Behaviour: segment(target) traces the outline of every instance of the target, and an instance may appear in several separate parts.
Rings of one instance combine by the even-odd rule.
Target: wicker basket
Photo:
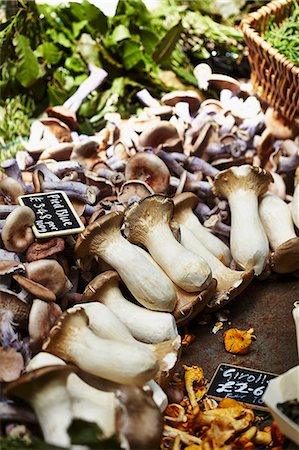
[[[293,0],[274,0],[249,15],[241,23],[241,28],[249,50],[249,61],[251,68],[251,81],[258,96],[268,104],[281,113],[286,118],[297,123],[299,120],[299,69],[293,62],[289,61],[286,57],[264,40],[262,36],[272,14],[275,18],[275,22],[279,24],[290,15]]]

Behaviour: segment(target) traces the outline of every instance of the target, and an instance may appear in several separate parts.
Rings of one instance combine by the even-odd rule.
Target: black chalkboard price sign
[[[225,364],[220,364],[217,368],[208,388],[207,394],[217,400],[228,397],[249,405],[255,409],[267,410],[267,409],[262,399],[269,381],[277,376],[277,375],[270,373],[233,365]]]
[[[19,204],[30,207],[35,214],[35,221],[32,228],[34,233],[37,238],[45,238],[78,233],[84,231],[84,226],[72,205],[69,199],[65,193],[61,191],[54,191],[52,192],[42,193],[25,195],[18,197]]]

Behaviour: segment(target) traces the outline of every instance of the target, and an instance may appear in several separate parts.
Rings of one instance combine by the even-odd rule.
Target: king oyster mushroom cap
[[[170,173],[168,168],[164,162],[160,158],[154,154],[143,152],[139,152],[132,156],[129,160],[126,166],[125,170],[125,174],[126,180],[132,180],[136,179],[144,181],[157,193],[166,193],[169,187]]]
[[[71,289],[72,285],[66,276],[62,267],[56,260],[52,259],[41,259],[26,264],[26,276],[27,278],[40,284],[48,289],[58,296],[63,294],[67,292]]]
[[[65,360],[73,363],[83,370],[93,375],[101,377],[118,383],[142,385],[154,377],[157,372],[158,368],[157,360],[152,350],[140,345],[133,343],[114,341],[100,338],[90,329],[87,315],[83,309],[79,309],[71,312],[65,312],[51,330],[48,338],[44,344],[43,349]]]
[[[199,202],[199,198],[194,194],[190,192],[184,192],[174,197],[173,200],[175,208],[174,211],[174,220],[180,224],[185,225],[197,238],[203,245],[221,261],[226,265],[229,266],[231,259],[230,249],[218,237],[214,235],[206,228],[202,224],[193,212],[193,210]]]
[[[38,418],[43,434],[45,441],[51,444],[66,447],[70,447],[70,439],[67,430],[72,421],[71,404],[69,396],[66,387],[66,380],[70,373],[76,369],[74,367],[65,365],[53,365],[51,366],[38,368],[22,375],[19,379],[10,383],[6,387],[6,391],[9,396],[21,398],[30,404],[34,410]]]
[[[295,175],[295,185],[294,192],[291,204],[291,212],[294,224],[296,225],[297,229],[299,229],[299,166],[296,170]]]
[[[266,193],[261,199],[259,206],[259,214],[266,233],[269,240],[270,246],[273,251],[270,259],[271,267],[276,273],[288,273],[293,272],[299,269],[299,239],[296,235],[290,210],[287,204],[280,198],[270,193]]]
[[[171,312],[174,309],[176,301],[176,291],[171,281],[162,270],[148,255],[144,250],[132,244],[122,236],[120,229],[123,219],[123,214],[116,212],[112,212],[91,223],[77,239],[75,249],[77,257],[81,258],[90,255],[98,256],[102,259],[117,271],[123,281],[137,301],[147,308],[154,310]]]
[[[170,224],[173,214],[174,206],[171,199],[160,195],[153,195],[144,199],[137,205],[133,205],[128,210],[126,214],[126,222],[128,235],[128,239],[132,242],[143,245],[146,247],[153,258],[173,281],[177,285],[188,292],[194,292],[203,290],[208,286],[211,281],[211,270],[206,262],[191,251],[187,251],[174,237],[170,228]]]
[[[265,193],[273,179],[270,173],[264,169],[247,165],[238,166],[240,167],[235,166],[223,171],[216,175],[213,188],[214,192],[217,196],[227,198],[229,203],[231,214],[231,224],[230,245],[233,258],[241,268],[248,270],[253,269],[256,275],[260,275],[265,267],[269,252],[269,243],[258,213],[258,197]]]
[[[3,227],[1,235],[2,239],[4,245],[7,250],[21,253],[25,251],[34,240],[34,236],[31,228],[34,223],[35,219],[35,214],[29,207],[25,206],[19,206],[13,210],[6,219]]]
[[[85,302],[98,300],[104,304],[125,324],[135,338],[140,341],[153,344],[168,340],[174,339],[178,335],[178,331],[176,325],[173,315],[165,312],[152,311],[137,305],[131,302],[124,297],[119,287],[120,278],[116,271],[109,270],[95,277],[87,286],[83,294],[82,300]]]
[[[245,289],[253,278],[253,270],[243,271],[236,271],[227,267],[207,249],[187,227],[183,223],[180,227],[181,233],[181,242],[187,249],[191,249],[205,259],[211,267],[213,278],[215,278],[217,282],[216,292],[207,305],[208,309],[216,309],[223,306]]]

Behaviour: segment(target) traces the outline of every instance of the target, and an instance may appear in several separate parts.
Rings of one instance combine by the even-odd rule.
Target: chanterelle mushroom
[[[95,277],[87,286],[83,294],[82,300],[86,302],[98,300],[104,304],[127,326],[134,337],[140,341],[152,344],[175,338],[178,334],[174,318],[171,314],[167,313],[150,310],[137,305],[131,302],[124,297],[119,287],[120,278],[117,272],[109,270]]]
[[[78,257],[81,258],[87,255],[93,255],[98,256],[116,270],[119,274],[121,278],[138,302],[150,309],[164,311],[171,311],[175,308],[176,296],[175,289],[171,281],[162,270],[149,256],[144,250],[128,242],[122,235],[120,229],[123,218],[122,214],[116,212],[113,212],[101,217],[93,223],[89,225],[77,240],[75,250]]]
[[[107,379],[118,383],[142,385],[149,380],[153,378],[158,369],[157,361],[153,351],[138,344],[105,339],[100,338],[93,332],[89,326],[89,321],[87,316],[83,309],[79,309],[71,312],[65,312],[51,330],[48,338],[44,344],[43,349],[65,360],[73,363],[85,371],[93,375]]]
[[[25,206],[19,206],[12,211],[6,219],[3,227],[1,236],[2,236],[3,243],[6,249],[10,251],[20,252],[21,253],[25,251],[34,240],[34,236],[31,228],[34,223],[35,219],[35,214],[29,207]]]
[[[270,259],[271,267],[276,273],[288,273],[293,272],[299,269],[299,239],[296,235],[292,219],[291,212],[287,204],[280,198],[270,193],[266,193],[261,199],[259,207],[259,214],[263,225],[270,243],[271,248],[273,252]]]
[[[173,236],[170,226],[170,222],[173,215],[174,206],[171,199],[160,195],[153,195],[144,199],[137,205],[132,205],[126,215],[126,222],[129,240],[134,243],[144,245],[149,251],[154,260],[158,263],[172,280],[180,287],[188,292],[195,292],[205,289],[209,284],[211,280],[211,271],[207,263],[197,255],[190,251],[185,249]]]
[[[239,167],[235,166],[223,171],[216,175],[213,189],[215,194],[228,199],[231,212],[231,224],[230,245],[233,258],[240,267],[248,270],[253,269],[256,275],[260,275],[265,267],[269,251],[269,243],[258,213],[258,197],[266,192],[270,183],[273,179],[270,173],[264,169],[247,165],[243,165]]]

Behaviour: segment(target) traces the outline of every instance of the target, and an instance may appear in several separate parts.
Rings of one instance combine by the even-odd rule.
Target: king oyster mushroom
[[[187,251],[174,237],[170,227],[170,222],[173,216],[174,206],[171,199],[160,195],[152,195],[142,200],[139,204],[133,205],[127,210],[126,217],[126,222],[128,238],[131,242],[145,246],[153,258],[163,269],[176,285],[188,292],[197,292],[206,288],[211,281],[211,270],[206,262],[191,251]]]
[[[296,170],[295,175],[295,187],[293,196],[291,204],[291,212],[294,224],[296,225],[297,229],[299,229],[299,166]]]
[[[134,337],[140,341],[154,344],[175,338],[178,334],[174,318],[171,314],[163,312],[154,311],[141,307],[126,299],[123,295],[119,287],[120,278],[116,271],[109,270],[97,276],[87,285],[83,294],[82,301],[86,302],[98,300],[108,307],[128,328]]]
[[[264,194],[268,189],[269,184],[273,179],[270,173],[264,169],[247,165],[243,165],[239,167],[235,166],[223,171],[216,175],[213,189],[216,196],[228,198],[231,214],[231,224],[230,245],[233,258],[239,266],[247,271],[254,270],[255,275],[260,275],[265,268],[269,252],[269,243],[258,213],[258,197]]]
[[[204,227],[193,212],[194,207],[195,208],[199,201],[198,197],[194,194],[189,192],[185,192],[175,196],[173,200],[175,206],[174,213],[174,220],[181,225],[182,224],[189,229],[204,246],[221,261],[226,265],[229,266],[231,259],[230,249],[217,237],[211,233],[208,229]]]
[[[143,346],[132,343],[101,338],[93,332],[89,325],[89,319],[83,308],[65,312],[51,330],[47,339],[43,345],[43,349],[61,358],[66,361],[71,362],[83,370],[93,375],[119,383],[142,385],[153,377],[157,373],[158,367],[156,358],[152,350]]]
[[[170,312],[174,309],[176,300],[176,291],[171,281],[162,270],[149,256],[144,250],[130,243],[122,236],[120,228],[123,220],[123,214],[117,212],[113,212],[101,217],[87,227],[77,240],[75,249],[77,257],[81,258],[91,254],[101,258],[118,272],[121,278],[138,302],[149,309]]]
[[[239,271],[233,270],[227,267],[214,255],[206,248],[202,242],[198,240],[191,230],[187,228],[183,223],[180,227],[181,237],[181,244],[186,248],[191,250],[201,256],[208,263],[211,268],[213,278],[217,281],[216,292],[209,300],[207,304],[208,309],[216,309],[223,306],[245,289],[251,281],[253,277],[253,270]]]
[[[299,269],[299,238],[296,236],[290,210],[287,204],[280,198],[270,193],[266,193],[261,199],[259,206],[259,214],[273,252],[270,259],[271,268],[278,273],[288,273],[293,272]]]

